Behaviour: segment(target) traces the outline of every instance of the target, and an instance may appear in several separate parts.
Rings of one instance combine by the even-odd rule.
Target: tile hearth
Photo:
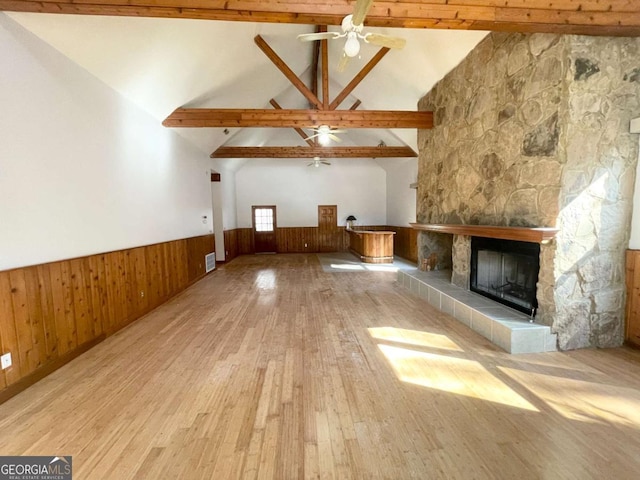
[[[439,310],[448,314],[510,353],[535,353],[556,351],[557,337],[548,326],[531,323],[526,315],[495,302],[475,293],[453,285],[450,281],[451,271],[438,271],[424,272],[417,269],[409,270],[398,270],[398,282]]]

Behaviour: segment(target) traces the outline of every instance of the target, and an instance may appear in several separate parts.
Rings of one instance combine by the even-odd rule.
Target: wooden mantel
[[[480,237],[500,239],[520,241],[536,243],[546,243],[554,238],[559,231],[557,228],[543,227],[514,227],[483,225],[440,224],[428,224],[410,223],[411,227],[418,230]]]

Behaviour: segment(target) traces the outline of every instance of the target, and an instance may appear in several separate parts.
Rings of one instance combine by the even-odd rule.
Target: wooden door
[[[340,250],[338,243],[339,238],[340,240],[339,231],[337,225],[337,206],[320,205],[318,208],[318,251],[323,252],[334,252]]]
[[[255,253],[274,253],[277,251],[276,232],[277,225],[276,222],[276,206],[252,206],[252,210],[253,228]]]

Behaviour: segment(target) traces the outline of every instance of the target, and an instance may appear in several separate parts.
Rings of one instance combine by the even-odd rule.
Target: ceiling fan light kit
[[[312,162],[307,165],[308,167],[311,166],[316,167],[314,168],[319,168],[321,164],[327,165],[331,165],[331,163],[324,160],[319,157],[314,157]]]
[[[368,33],[363,35],[363,25],[365,17],[373,3],[373,0],[358,0],[354,9],[354,13],[344,17],[341,23],[341,27],[342,33],[334,32],[322,32],[298,35],[298,39],[302,41],[334,40],[340,38],[346,38],[341,59],[338,65],[338,71],[344,71],[349,59],[355,57],[359,54],[361,46],[359,40],[375,45],[390,48],[400,49],[405,46],[406,40],[402,38],[379,34]]]
[[[321,146],[327,146],[329,145],[331,140],[328,134],[329,133],[323,133],[318,136],[318,140]]]
[[[339,143],[342,141],[335,133],[344,133],[346,130],[333,129],[328,125],[320,125],[316,128],[314,128],[315,134],[306,137],[306,140],[317,138],[321,146],[328,146],[332,140],[333,141]]]
[[[347,39],[345,43],[344,49],[344,53],[349,57],[353,57],[357,56],[360,51],[360,44],[358,40],[357,34],[354,32],[348,32]]]

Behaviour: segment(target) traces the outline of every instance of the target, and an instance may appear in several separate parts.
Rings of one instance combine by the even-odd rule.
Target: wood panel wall
[[[224,236],[225,256],[225,262],[229,262],[235,258],[239,255],[238,250],[238,233],[236,228],[231,230],[226,230],[223,232]]]
[[[389,226],[388,229],[396,232],[394,239],[394,254],[398,256],[416,263],[418,262],[418,231],[410,227],[405,227]]]
[[[318,227],[278,227],[276,231],[277,253],[319,253],[318,236]],[[417,263],[417,236],[418,232],[410,227],[382,226],[359,226],[358,228],[373,230],[384,230],[395,231],[394,242],[394,254]],[[225,231],[225,249],[227,253],[225,261],[229,261],[239,255],[255,253],[253,246],[253,234],[251,228],[241,228]],[[334,241],[338,251],[347,251],[349,247],[349,237],[344,227],[338,227]]]
[[[626,298],[625,321],[625,340],[632,345],[640,348],[640,250],[627,250],[626,255]]]
[[[255,253],[254,241],[253,236],[253,232],[252,228],[239,228],[237,230],[238,254],[242,255]]]
[[[196,237],[51,263],[0,272],[0,343],[3,354],[11,351],[13,364],[10,368],[0,371],[0,402],[9,398],[97,343],[169,299],[205,274],[205,255],[214,251],[214,235]]]

